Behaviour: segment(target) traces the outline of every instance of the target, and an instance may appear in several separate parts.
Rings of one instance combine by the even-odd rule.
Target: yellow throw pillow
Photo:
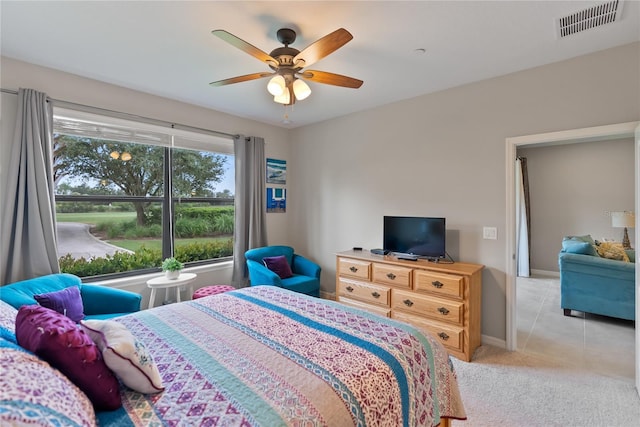
[[[629,258],[627,254],[624,250],[621,243],[609,242],[601,242],[595,246],[598,253],[601,257],[620,261],[629,262]]]

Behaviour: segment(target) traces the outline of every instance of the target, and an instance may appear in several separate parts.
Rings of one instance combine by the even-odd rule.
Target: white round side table
[[[193,282],[198,275],[194,273],[182,273],[175,279],[167,279],[164,275],[159,277],[154,278],[147,281],[147,286],[151,289],[149,305],[149,308],[153,308],[157,289],[165,289],[165,300],[168,300],[168,293],[170,288],[175,288],[177,302],[181,301],[179,287]]]

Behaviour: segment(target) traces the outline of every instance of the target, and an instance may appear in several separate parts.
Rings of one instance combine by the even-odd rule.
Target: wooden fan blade
[[[218,86],[222,86],[237,83],[258,79],[271,76],[276,73],[260,72],[258,73],[254,73],[246,75],[240,76],[235,77],[222,80],[212,82],[209,84],[216,87]]]
[[[304,79],[309,80],[314,82],[338,86],[350,88],[358,88],[362,86],[363,82],[364,81],[342,75],[322,71],[312,70],[308,70],[298,75]]]
[[[341,28],[318,40],[307,47],[297,54],[293,59],[293,64],[296,64],[298,60],[303,60],[305,64],[301,67],[309,66],[330,54],[354,38],[347,30]]]
[[[218,37],[232,45],[249,54],[253,56],[259,60],[268,64],[273,64],[276,66],[278,65],[278,61],[260,49],[243,40],[232,34],[224,30],[213,30],[212,34]]]

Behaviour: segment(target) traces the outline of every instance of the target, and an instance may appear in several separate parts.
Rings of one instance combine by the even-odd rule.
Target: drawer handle
[[[354,266],[351,266],[349,269],[350,271],[354,273],[358,271],[358,268]]]
[[[441,339],[446,341],[447,339],[448,341],[449,337],[446,333],[443,332],[439,332],[441,333],[438,333],[438,335]]]
[[[375,298],[379,298],[381,295],[377,292],[373,291],[371,295]]]
[[[396,275],[392,273],[388,273],[387,276],[389,279],[394,280],[396,277]]]
[[[350,286],[347,286],[345,289],[349,292],[353,292],[354,288]]]
[[[438,313],[439,311],[442,315],[446,315],[449,314],[450,311],[444,307],[440,307],[439,309],[438,307]]]
[[[402,302],[409,307],[410,307],[414,304],[411,300],[407,299]]]
[[[434,287],[438,288],[438,289],[443,287],[443,283],[440,282],[436,280],[431,283]]]

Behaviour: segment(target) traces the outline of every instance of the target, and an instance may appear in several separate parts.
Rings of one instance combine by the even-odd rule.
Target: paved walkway
[[[78,259],[83,257],[88,260],[93,257],[103,257],[107,254],[112,255],[116,252],[132,252],[101,241],[89,233],[90,224],[71,222],[57,222],[58,250],[60,257],[70,253],[74,259]]]

